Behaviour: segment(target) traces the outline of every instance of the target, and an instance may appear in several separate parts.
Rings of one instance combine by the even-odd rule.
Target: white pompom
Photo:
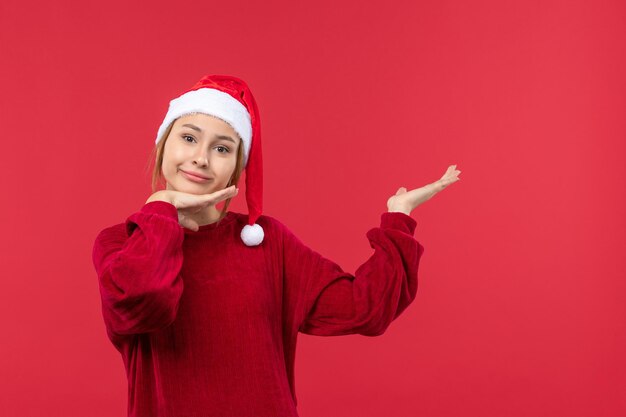
[[[254,246],[258,245],[262,242],[264,237],[264,233],[263,228],[258,224],[256,223],[252,225],[245,225],[241,232],[241,237],[244,243],[248,246]]]

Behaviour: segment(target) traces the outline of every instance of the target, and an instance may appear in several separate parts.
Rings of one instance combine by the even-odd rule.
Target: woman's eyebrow
[[[229,136],[225,135],[221,135],[215,134],[214,137],[215,138],[223,140],[228,140],[236,144],[237,143],[234,139]],[[192,124],[185,124],[181,126],[184,127],[188,127],[198,132],[202,132],[202,129]]]

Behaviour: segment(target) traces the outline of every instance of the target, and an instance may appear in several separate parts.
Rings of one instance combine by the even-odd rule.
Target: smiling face
[[[163,149],[162,173],[166,183],[166,189],[184,192],[192,194],[202,194],[211,193],[226,188],[234,173],[237,165],[238,147],[242,145],[240,138],[229,124],[215,117],[199,113],[181,116],[173,124]],[[205,178],[196,177],[191,174],[195,174]]]

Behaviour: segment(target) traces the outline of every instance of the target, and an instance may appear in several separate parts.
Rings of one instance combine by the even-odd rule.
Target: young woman
[[[416,296],[418,264],[424,248],[412,237],[417,223],[409,214],[414,208],[459,179],[455,164],[450,166],[440,181],[409,191],[403,187],[387,200],[388,211],[381,214],[380,224],[365,234],[375,252],[352,275],[299,240],[285,225],[273,217],[261,214],[262,178],[260,122],[256,103],[244,80],[224,75],[208,75],[171,103],[156,138],[153,193],[142,207],[123,222],[101,230],[94,242],[93,260],[99,281],[103,315],[108,337],[122,356],[128,379],[128,416],[137,417],[251,416],[258,417],[297,416],[294,377],[295,348],[298,333],[325,336],[356,334],[380,336]],[[248,215],[227,210],[230,200],[238,194],[237,184],[245,167]],[[158,181],[164,181],[166,188],[156,191]],[[215,206],[224,201],[221,211]]]

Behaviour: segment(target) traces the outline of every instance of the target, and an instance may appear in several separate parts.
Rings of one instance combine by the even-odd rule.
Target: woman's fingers
[[[442,177],[442,179],[447,177],[454,176],[461,172],[461,171],[456,170],[456,166],[458,165],[452,165],[448,167],[446,171]]]
[[[237,188],[234,185],[213,193],[197,195],[174,191],[173,203],[177,209],[182,209],[196,208],[201,209],[210,205],[215,205],[221,201],[235,196],[238,192]]]
[[[226,188],[210,194],[206,195],[206,202],[210,205],[216,204],[221,201],[229,198],[234,196],[238,193],[238,189],[233,185]]]
[[[443,190],[451,184],[459,180],[458,176],[461,172],[460,170],[456,170],[456,165],[450,165],[447,169],[443,176],[438,180],[430,184],[430,187],[432,191],[433,195]]]
[[[445,188],[448,185],[459,180],[458,176],[461,172],[460,170],[456,170],[456,165],[450,165],[447,170],[440,180],[436,181],[440,184],[441,189]]]

